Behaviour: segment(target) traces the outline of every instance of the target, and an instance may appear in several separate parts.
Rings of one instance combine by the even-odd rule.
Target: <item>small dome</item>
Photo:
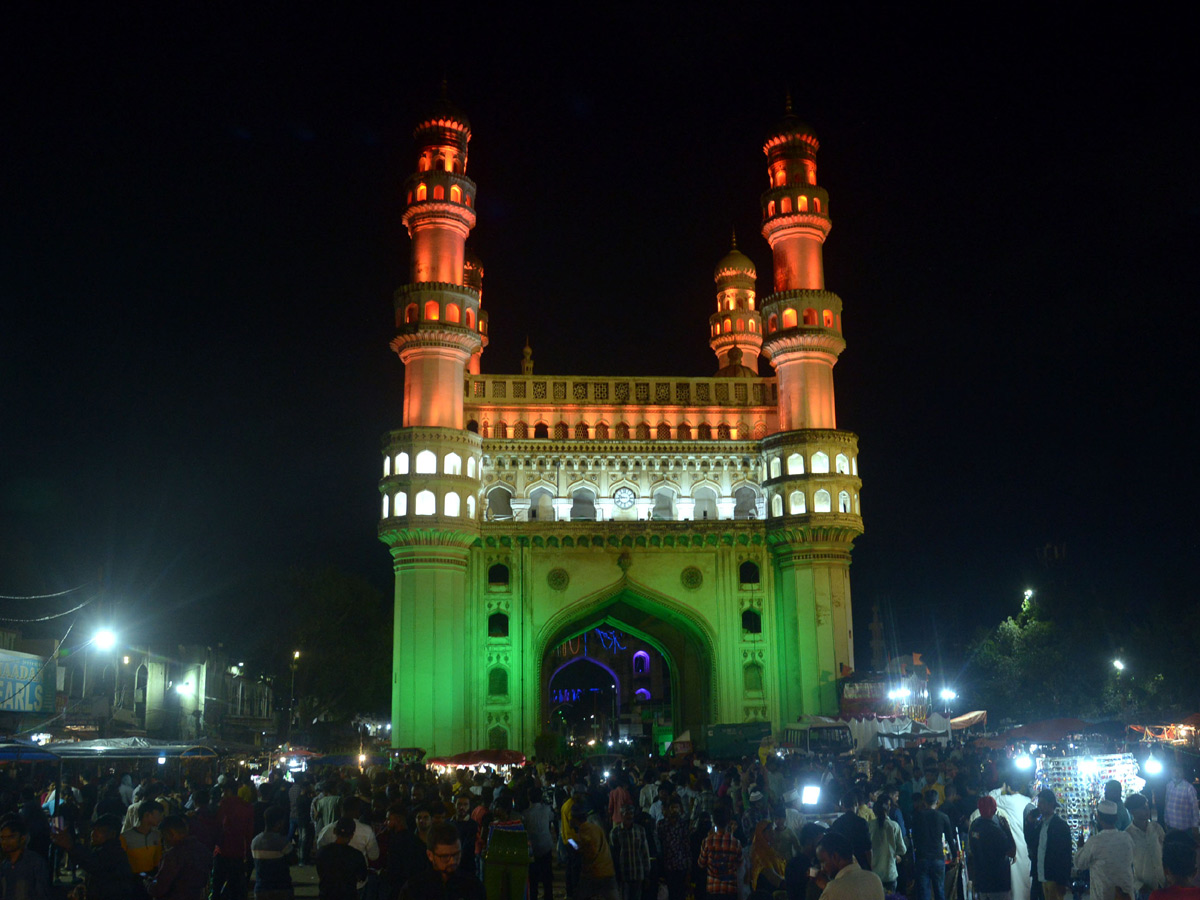
[[[443,79],[441,87],[441,93],[439,98],[421,119],[416,129],[418,133],[429,124],[450,121],[458,123],[463,131],[470,133],[470,122],[464,113],[447,98],[447,82]]]
[[[734,234],[730,251],[719,261],[714,271],[714,280],[720,281],[724,278],[741,275],[746,276],[753,280],[756,276],[756,269],[752,260],[738,249],[736,243],[736,236]]]
[[[816,145],[817,139],[814,131],[809,125],[798,118],[793,112],[790,90],[786,100],[784,116],[769,133],[767,140],[768,145],[776,143],[782,139],[799,138]]]
[[[741,362],[743,355],[742,351],[735,345],[728,353],[729,364],[718,370],[715,376],[721,378],[755,378],[759,377],[755,371]]]

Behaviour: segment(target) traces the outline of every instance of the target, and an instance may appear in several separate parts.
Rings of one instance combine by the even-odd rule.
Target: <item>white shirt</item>
[[[1135,895],[1133,884],[1133,845],[1131,837],[1127,833],[1108,828],[1092,835],[1085,844],[1075,855],[1074,862],[1075,869],[1088,869],[1090,873],[1090,888],[1089,897],[1093,900],[1114,900],[1116,887],[1121,887],[1130,898]]]
[[[379,849],[373,829],[361,822],[355,821],[355,832],[348,842],[350,846],[361,851],[368,862],[377,860],[379,856]],[[318,835],[316,843],[318,848],[336,841],[334,833],[336,822],[328,825]]]
[[[882,882],[875,873],[861,868],[856,861],[851,861],[847,866],[838,872],[834,879],[830,881],[820,896],[820,900],[884,900],[885,895]]]
[[[1123,832],[1130,836],[1133,844],[1133,874],[1135,887],[1139,890],[1152,891],[1164,886],[1165,880],[1162,864],[1162,852],[1165,835],[1163,828],[1157,822],[1149,821],[1145,831],[1132,824]]]

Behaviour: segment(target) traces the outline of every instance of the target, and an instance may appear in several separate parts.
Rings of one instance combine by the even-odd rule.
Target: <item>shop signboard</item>
[[[0,650],[0,711],[42,713],[51,713],[55,712],[56,690],[56,666],[54,661],[30,654],[9,650]]]

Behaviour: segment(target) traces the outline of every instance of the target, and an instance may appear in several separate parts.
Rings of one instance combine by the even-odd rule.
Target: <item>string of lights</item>
[[[82,609],[96,600],[99,594],[70,609],[45,616],[33,618],[0,617],[0,622],[28,624],[33,623],[37,623],[49,621],[69,615]],[[5,597],[0,599],[39,599],[37,598],[19,598]],[[51,596],[60,596],[58,595],[48,595]]]
[[[0,600],[26,600],[49,599],[67,595],[78,591],[92,584],[94,582],[86,582],[78,586],[67,590],[54,593],[38,595],[0,595]]]

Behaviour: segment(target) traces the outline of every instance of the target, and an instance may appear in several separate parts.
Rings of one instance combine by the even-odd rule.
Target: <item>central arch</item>
[[[700,735],[705,725],[716,721],[716,668],[715,641],[710,626],[697,611],[628,578],[623,580],[560,610],[541,628],[536,642],[538,671],[537,688],[538,730],[544,728],[550,714],[549,683],[555,667],[545,665],[550,652],[564,642],[593,628],[615,628],[649,644],[665,659],[669,670],[673,734],[691,729],[694,735]]]

